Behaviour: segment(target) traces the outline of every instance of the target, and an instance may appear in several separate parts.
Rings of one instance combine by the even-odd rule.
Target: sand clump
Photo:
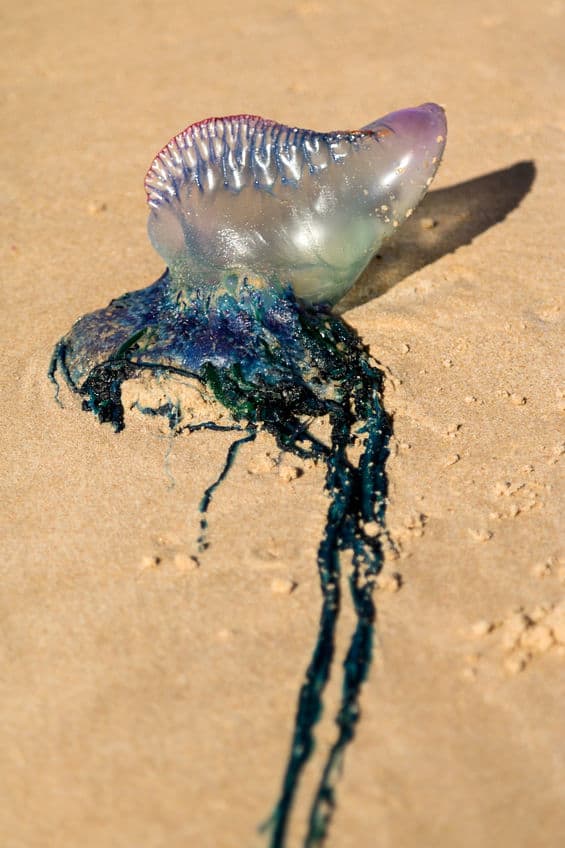
[[[497,655],[504,669],[511,675],[524,671],[535,658],[545,654],[552,654],[560,658],[565,658],[565,600],[555,604],[540,604],[528,611],[521,607],[513,610],[499,620],[480,619],[470,626],[470,637],[479,640],[485,640],[484,648],[487,652],[492,648],[491,655]],[[477,664],[482,655],[474,654]]]
[[[289,595],[296,589],[297,585],[292,579],[284,577],[274,577],[271,581],[270,587],[273,594],[278,595]]]

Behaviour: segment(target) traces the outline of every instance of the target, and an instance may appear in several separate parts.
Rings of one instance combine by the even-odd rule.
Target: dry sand
[[[317,129],[356,127],[392,109],[434,99],[447,106],[450,128],[446,156],[433,193],[403,235],[371,267],[347,302],[347,317],[388,371],[385,402],[396,418],[389,521],[401,553],[386,569],[402,573],[402,589],[385,580],[379,594],[379,647],[362,698],[363,720],[347,756],[328,848],[556,848],[565,842],[565,665],[563,631],[564,567],[558,545],[560,447],[558,362],[563,271],[564,4],[559,0],[458,3],[385,2],[60,2],[3,3],[2,242],[3,352],[1,445],[4,477],[0,605],[0,844],[6,848],[181,848],[236,848],[263,844],[255,831],[278,792],[299,685],[313,643],[320,604],[314,555],[325,512],[321,468],[294,477],[269,472],[267,437],[243,449],[230,481],[218,494],[211,513],[210,548],[197,569],[192,559],[199,495],[218,469],[229,438],[205,433],[169,441],[154,423],[134,418],[119,437],[70,402],[57,407],[45,373],[53,344],[79,316],[155,279],[162,269],[145,236],[143,175],[156,150],[185,124],[210,115],[250,112]],[[308,772],[288,846],[298,846],[319,758]],[[319,753],[330,738],[340,676],[336,668],[319,737]],[[341,646],[353,621],[344,610]]]

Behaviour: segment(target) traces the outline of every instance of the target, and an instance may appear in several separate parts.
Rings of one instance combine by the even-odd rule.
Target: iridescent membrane
[[[145,180],[150,213],[148,227],[151,242],[170,267],[172,278],[180,290],[213,282],[228,269],[241,277],[251,275],[290,284],[298,297],[311,303],[335,303],[351,287],[383,243],[417,205],[434,177],[445,146],[446,128],[444,110],[432,103],[392,113],[359,131],[322,133],[288,127],[250,115],[213,119],[193,125],[174,137],[155,159]]]

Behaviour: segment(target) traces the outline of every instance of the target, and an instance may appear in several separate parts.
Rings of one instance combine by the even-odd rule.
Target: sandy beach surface
[[[449,138],[444,162],[429,198],[342,304],[346,319],[362,336],[387,373],[385,404],[394,417],[388,522],[399,553],[388,558],[378,599],[378,640],[356,739],[347,752],[328,848],[557,848],[565,843],[565,562],[558,528],[563,506],[562,351],[565,4],[559,0],[488,2],[272,2],[33,2],[2,7],[2,345],[2,555],[0,559],[0,845],[7,848],[235,848],[266,845],[256,826],[267,817],[279,790],[300,683],[314,642],[320,603],[315,557],[327,506],[321,468],[308,468],[296,479],[272,469],[275,445],[266,435],[244,447],[210,514],[210,548],[193,569],[198,499],[221,467],[230,434],[203,432],[171,440],[157,422],[131,413],[120,435],[80,410],[78,399],[63,394],[64,408],[57,406],[46,373],[53,346],[79,316],[157,278],[163,265],[146,238],[143,176],[156,151],[186,124],[213,115],[252,113],[319,130],[356,128],[395,108],[436,100],[448,110]],[[287,846],[301,847],[311,793],[334,728],[342,659],[354,616],[344,604],[337,659],[317,737],[317,750],[302,785]]]

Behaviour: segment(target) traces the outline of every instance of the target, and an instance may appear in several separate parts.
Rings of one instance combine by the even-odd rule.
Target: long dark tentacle
[[[376,612],[372,596],[374,582],[365,578],[365,582],[360,586],[360,568],[356,561],[349,578],[350,591],[358,620],[344,663],[344,673],[341,703],[336,719],[339,733],[328,754],[311,808],[307,833],[304,844],[306,848],[319,848],[326,836],[335,805],[335,786],[340,773],[346,747],[354,738],[355,728],[360,716],[359,703],[360,690],[369,670],[371,660],[373,636],[373,624]]]
[[[345,659],[341,703],[336,719],[338,734],[328,753],[311,807],[307,833],[304,844],[305,848],[318,848],[325,840],[335,805],[335,785],[340,774],[346,746],[353,740],[360,715],[359,701],[361,688],[368,674],[371,662],[376,609],[373,599],[375,580],[383,565],[383,547],[379,537],[366,536],[363,524],[375,521],[384,529],[387,490],[385,464],[388,457],[391,432],[390,420],[382,408],[379,397],[382,374],[365,362],[367,381],[363,381],[356,394],[356,413],[365,419],[366,444],[358,466],[355,470],[357,509],[355,513],[350,514],[343,543],[353,551],[352,568],[349,578],[349,588],[357,619],[357,624]]]
[[[200,552],[203,552],[208,546],[206,535],[208,524],[206,515],[214,494],[217,489],[227,476],[232,466],[239,448],[244,444],[255,440],[256,436],[256,430],[253,426],[246,435],[232,442],[227,452],[226,458],[222,469],[215,481],[206,489],[201,499],[199,506],[199,510],[202,516],[200,523],[200,534],[198,538],[198,547]]]
[[[350,439],[350,424],[345,415],[335,415],[332,428],[332,448],[327,460],[326,487],[332,497],[327,518],[325,534],[319,548],[317,561],[322,595],[322,606],[316,644],[299,695],[292,741],[279,799],[272,816],[264,828],[270,830],[270,848],[281,848],[284,844],[291,808],[298,786],[301,773],[312,753],[314,746],[313,728],[321,716],[323,692],[328,681],[335,648],[335,633],[340,605],[340,573],[339,548],[343,525],[348,516],[351,494],[351,467],[346,458],[346,449]]]

